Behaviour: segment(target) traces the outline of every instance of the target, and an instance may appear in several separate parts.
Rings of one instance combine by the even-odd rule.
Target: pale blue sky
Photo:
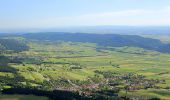
[[[42,28],[61,27],[76,26],[80,26],[113,25],[149,25],[170,25],[170,0],[0,0],[0,29],[4,29],[27,28]]]

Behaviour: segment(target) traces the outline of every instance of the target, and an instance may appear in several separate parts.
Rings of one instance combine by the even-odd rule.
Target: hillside
[[[24,38],[37,40],[44,41],[63,41],[80,42],[85,43],[83,42],[95,43],[99,45],[100,46],[108,46],[117,47],[128,46],[144,48],[145,49],[157,51],[165,53],[170,53],[170,47],[168,45],[170,44],[165,44],[161,42],[162,41],[156,39],[146,38],[140,36],[134,35],[127,35],[109,34],[94,34],[76,33],[73,34],[69,33],[64,33],[50,32],[48,33],[34,33],[26,34],[22,35]]]
[[[29,48],[26,44],[20,41],[12,39],[0,39],[0,49],[1,51],[6,50],[12,50],[18,52],[28,50]]]

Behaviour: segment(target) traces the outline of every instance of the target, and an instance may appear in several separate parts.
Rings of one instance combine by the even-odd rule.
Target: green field
[[[152,88],[144,89],[140,89],[132,91],[128,91],[127,96],[130,97],[155,98],[167,99],[170,98],[170,94],[169,90],[164,89],[170,86],[170,54],[165,54],[153,51],[145,50],[141,48],[131,47],[106,47],[104,48],[92,43],[64,42],[57,43],[45,42],[37,42],[33,41],[28,43],[29,47],[30,47],[29,51],[25,51],[17,53],[10,54],[6,53],[5,56],[10,57],[15,57],[22,58],[22,63],[8,63],[11,67],[18,70],[17,73],[5,72],[0,72],[0,76],[5,77],[13,78],[17,75],[24,78],[26,81],[20,82],[24,85],[28,85],[28,84],[32,87],[37,87],[50,80],[52,82],[57,86],[61,86],[62,88],[69,87],[71,83],[65,82],[61,83],[61,79],[69,80],[73,82],[75,81],[79,81],[83,84],[89,78],[93,79],[97,74],[100,81],[105,80],[103,75],[95,72],[95,71],[116,73],[114,75],[123,75],[128,73],[132,73],[145,76],[149,80],[156,80],[156,79],[166,81],[163,83],[154,84],[158,87],[158,89]],[[12,100],[22,100],[26,96],[11,96]],[[118,94],[121,96],[125,96],[125,90],[121,89]],[[126,84],[121,84],[116,87],[124,87]],[[54,88],[50,84],[48,89],[50,90]],[[1,96],[2,100],[6,100],[6,96]],[[11,88],[7,85],[2,88]],[[46,98],[41,97],[43,98],[39,100],[46,100]],[[30,100],[28,95],[28,98],[24,100]],[[77,84],[79,83],[74,83]]]

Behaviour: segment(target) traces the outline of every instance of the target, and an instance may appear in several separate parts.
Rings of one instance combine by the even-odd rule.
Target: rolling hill
[[[55,32],[49,32],[45,33],[36,33],[24,34],[22,35],[24,38],[37,40],[44,41],[64,41],[79,42],[83,42],[95,43],[99,45],[100,46],[105,46],[120,47],[125,46],[138,47],[143,48],[148,50],[152,50],[165,53],[170,53],[170,49],[169,44],[165,44],[161,42],[162,41],[156,39],[146,38],[140,36],[134,35],[128,35],[110,34],[92,34],[78,33],[70,34],[72,33]]]

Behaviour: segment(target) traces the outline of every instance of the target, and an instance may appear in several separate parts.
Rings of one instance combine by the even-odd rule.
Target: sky
[[[50,28],[80,26],[88,26],[109,25],[117,25],[140,26],[170,26],[170,0],[0,0],[0,29],[8,29],[41,28]]]

